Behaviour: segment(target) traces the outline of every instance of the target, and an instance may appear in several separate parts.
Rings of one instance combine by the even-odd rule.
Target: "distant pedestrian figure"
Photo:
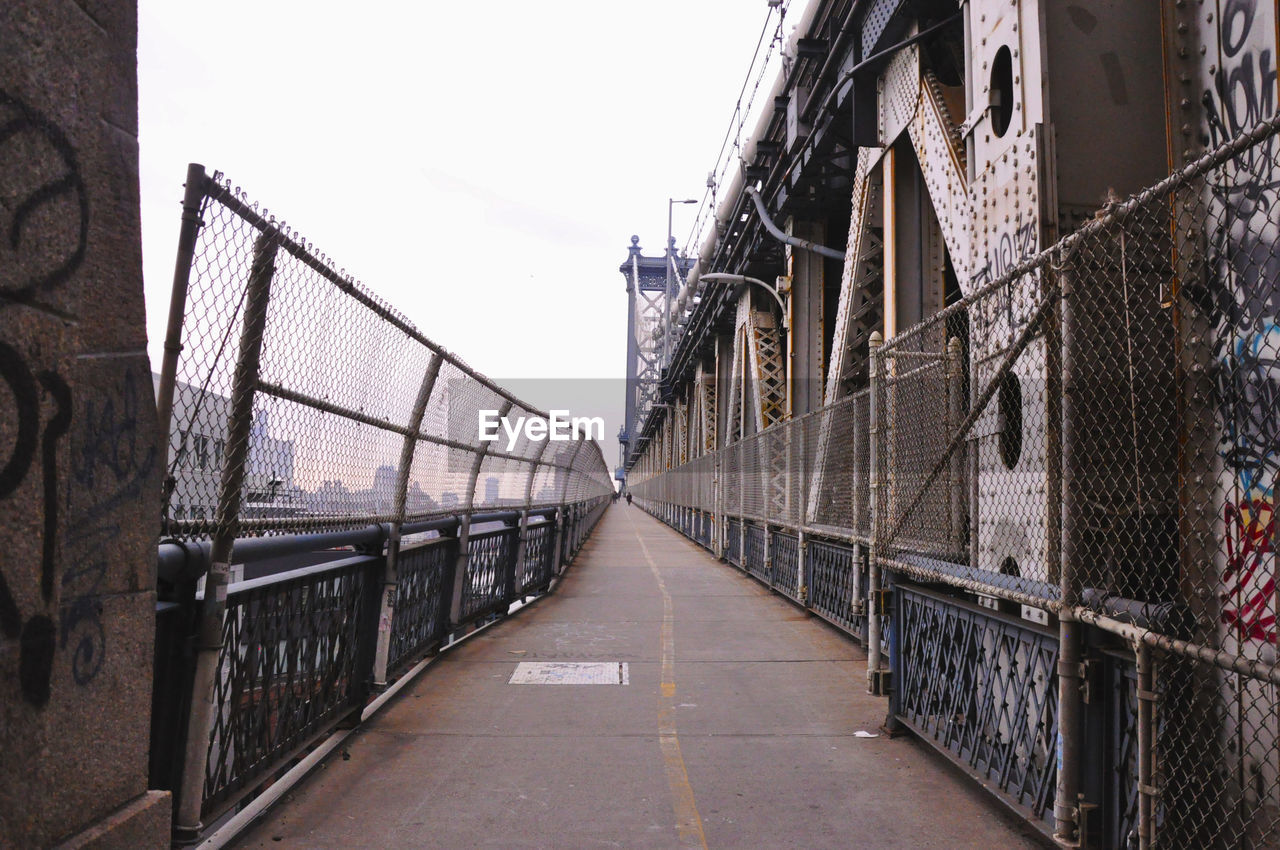
[[[631,505],[632,501],[632,495],[629,491],[626,495],[626,501],[629,507]]]

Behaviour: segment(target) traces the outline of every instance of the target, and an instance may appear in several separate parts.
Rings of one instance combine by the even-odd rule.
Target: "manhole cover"
[[[589,684],[624,685],[629,684],[628,664],[624,662],[519,662],[508,684]]]

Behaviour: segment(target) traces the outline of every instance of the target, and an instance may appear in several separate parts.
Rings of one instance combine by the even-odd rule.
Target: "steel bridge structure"
[[[136,3],[37,1],[0,7],[0,214],[6,220],[0,330],[3,551],[0,578],[1,845],[8,846],[318,845],[991,846],[1256,849],[1280,846],[1280,526],[1275,519],[1280,460],[1280,17],[1275,0],[767,0],[765,29],[688,239],[647,257],[634,236],[626,255],[626,396],[619,472],[589,438],[486,440],[479,425],[492,417],[550,418],[443,347],[221,174],[189,166],[161,372],[146,377],[136,134]]]
[[[1256,2],[1057,3],[1028,0],[814,0],[797,17],[782,9],[791,36],[778,42],[775,81],[717,164],[718,180],[691,238],[697,256],[664,323],[676,334],[652,404],[625,446],[628,489],[648,512],[866,644],[868,691],[885,697],[886,727],[928,741],[1046,835],[1068,847],[1267,847],[1280,836],[1280,730],[1277,726],[1275,485],[1280,432],[1273,427],[1280,398],[1277,195],[1280,178],[1276,5]]]

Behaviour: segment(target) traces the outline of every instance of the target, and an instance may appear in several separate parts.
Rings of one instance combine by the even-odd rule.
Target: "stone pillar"
[[[75,846],[164,847],[169,843],[169,794],[147,791],[147,769],[155,627],[155,565],[161,465],[145,334],[139,214],[135,3],[131,0],[35,0],[0,4],[0,516],[0,803],[0,846],[45,846],[65,840]]]

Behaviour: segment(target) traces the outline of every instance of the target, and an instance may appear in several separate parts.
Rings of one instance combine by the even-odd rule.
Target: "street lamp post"
[[[673,205],[678,204],[693,204],[698,203],[698,199],[689,199],[679,200],[668,198],[668,227],[666,251],[667,255],[664,294],[663,366],[668,366],[671,354],[671,341],[672,325],[671,308],[674,258],[673,215]]]

